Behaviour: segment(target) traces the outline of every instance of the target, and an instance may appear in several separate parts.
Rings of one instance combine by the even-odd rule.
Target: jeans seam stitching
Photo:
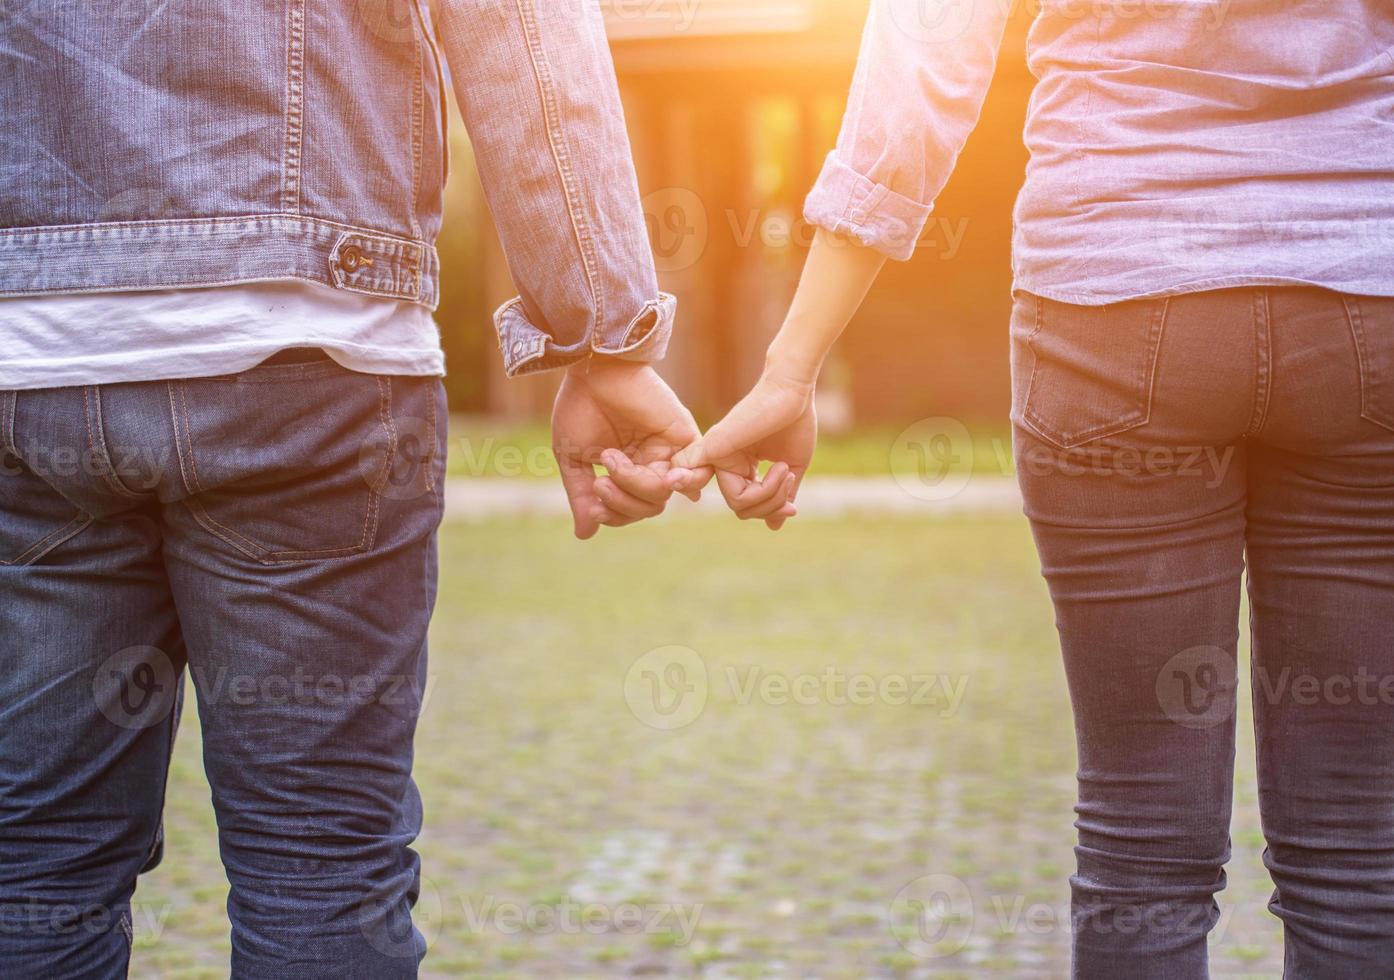
[[[437,389],[431,385],[427,393],[427,407],[430,437],[430,442],[428,448],[429,455],[425,475],[427,485],[433,499],[437,497],[434,469],[439,442],[438,421],[436,406],[436,399]]]
[[[1271,339],[1271,314],[1268,291],[1260,288],[1255,294],[1252,309],[1254,332],[1254,346],[1255,380],[1254,403],[1250,422],[1245,434],[1249,437],[1258,436],[1266,421],[1272,388]]]
[[[130,499],[140,499],[141,495],[125,486],[118,478],[105,439],[100,393],[100,386],[93,385],[84,387],[84,413],[89,447],[94,459],[101,467],[101,475],[105,483],[117,494]]]
[[[1356,348],[1362,413],[1368,410],[1368,393],[1366,381],[1366,373],[1367,347],[1364,335],[1362,314],[1359,308],[1350,297],[1343,297],[1347,317]]]
[[[419,238],[421,233],[416,210],[420,195],[424,146],[424,82],[425,60],[420,30],[412,29],[415,61],[412,89],[411,137],[412,149],[412,194],[408,206],[408,221],[414,235]],[[420,11],[416,0],[411,0],[413,25],[421,23]]]
[[[286,212],[298,214],[301,208],[301,174],[304,128],[305,15],[304,0],[292,0],[287,6],[286,105],[280,197],[281,205]]]
[[[18,390],[14,390],[3,393],[3,398],[0,402],[0,451],[7,452],[15,456],[19,455],[14,434],[17,406]]]
[[[542,104],[544,126],[559,178],[593,304],[589,343],[593,343],[597,332],[603,329],[605,297],[588,225],[574,186],[574,174],[571,167],[569,153],[564,141],[555,100],[554,83],[540,39],[531,0],[515,0]]]
[[[188,452],[190,473],[192,477],[194,493],[200,494],[205,492],[196,469],[196,458],[193,448],[190,415],[188,408],[186,386],[181,383],[179,388],[181,416],[185,435],[185,442]]]
[[[198,500],[191,498],[183,501],[185,506],[204,529],[259,563],[266,564],[267,560],[252,542],[215,521]]]
[[[14,558],[0,561],[0,566],[17,567],[30,564],[82,531],[95,520],[92,516],[80,510],[77,514],[66,524],[52,532]]]
[[[1160,362],[1160,349],[1169,315],[1170,297],[1163,299],[1153,318],[1147,342],[1147,356],[1143,363],[1141,383],[1144,391],[1145,403],[1143,407],[1143,426],[1151,421],[1155,394],[1156,379]]]
[[[184,443],[180,436],[179,418],[176,406],[174,392],[175,382],[171,380],[166,382],[170,411],[171,425],[175,443],[176,453],[179,460],[181,481],[187,493],[191,496],[194,492],[190,482],[184,454]]]

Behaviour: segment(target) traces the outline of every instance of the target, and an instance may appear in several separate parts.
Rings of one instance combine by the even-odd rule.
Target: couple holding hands
[[[424,819],[411,771],[436,573],[446,419],[434,309],[447,152],[444,87],[453,82],[520,297],[496,315],[507,373],[565,370],[554,414],[555,444],[579,537],[656,515],[673,492],[696,495],[713,476],[736,514],[778,528],[791,518],[816,439],[814,396],[820,365],[887,260],[907,260],[981,110],[1012,4],[995,0],[873,0],[842,133],[805,207],[818,232],[793,304],[756,387],[705,436],[656,371],[676,319],[674,299],[659,292],[602,17],[594,0],[165,1],[159,4],[8,4],[0,37],[0,453],[0,915],[0,973],[12,977],[123,977],[129,966],[134,882],[162,858],[162,798],[190,666],[229,893],[234,977],[411,978],[426,950],[410,919],[421,876],[412,843]],[[1037,83],[1024,135],[1032,156],[1015,212],[1012,419],[1022,493],[1054,605],[1079,740],[1073,967],[1076,977],[1203,978],[1229,852],[1241,588],[1248,583],[1260,809],[1290,978],[1394,977],[1394,699],[1358,679],[1394,677],[1394,14],[1386,0],[1105,0],[1046,3],[1036,13],[1028,51]],[[229,699],[199,679],[227,674],[259,683],[308,671],[418,698]],[[407,487],[389,478],[410,434],[428,448]],[[1273,680],[1294,673],[1318,678],[1316,699]],[[1205,473],[1175,463],[1220,460]]]

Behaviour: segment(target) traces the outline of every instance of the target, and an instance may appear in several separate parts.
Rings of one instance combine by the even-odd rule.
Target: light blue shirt
[[[1314,285],[1354,294],[1394,296],[1394,1],[1370,0],[1035,0],[1041,6],[1029,38],[1029,64],[1037,79],[1024,135],[1031,157],[1016,210],[1014,265],[1016,288],[1054,300],[1085,305],[1245,285]],[[897,259],[911,258],[933,205],[979,117],[1009,14],[1020,0],[874,0],[842,133],[805,208],[811,223],[855,238]]]

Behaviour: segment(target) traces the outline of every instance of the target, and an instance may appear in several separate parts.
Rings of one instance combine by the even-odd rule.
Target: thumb
[[[679,452],[672,460],[672,466],[677,469],[690,470],[696,470],[706,466],[710,463],[704,438],[700,438]]]
[[[774,390],[762,383],[733,407],[727,415],[683,453],[690,453],[696,465],[715,465],[719,468],[749,452],[751,447],[788,426],[797,419],[801,406],[780,392]]]
[[[595,476],[592,466],[559,453],[557,457],[562,481],[573,517],[576,538],[584,541],[594,537],[600,526],[599,519],[603,506],[594,488]]]

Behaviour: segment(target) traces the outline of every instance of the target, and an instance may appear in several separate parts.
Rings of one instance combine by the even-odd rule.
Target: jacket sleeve
[[[950,177],[960,152],[977,123],[989,88],[1012,3],[968,0],[873,0],[864,34],[859,61],[839,139],[805,205],[805,217],[811,224],[852,238],[898,261],[911,259],[935,200]]]
[[[596,353],[647,362],[664,356],[674,322],[676,300],[659,292],[613,64],[597,0],[441,0],[439,11],[442,44],[478,162],[482,182],[519,295],[494,316],[508,376],[562,367]]]

